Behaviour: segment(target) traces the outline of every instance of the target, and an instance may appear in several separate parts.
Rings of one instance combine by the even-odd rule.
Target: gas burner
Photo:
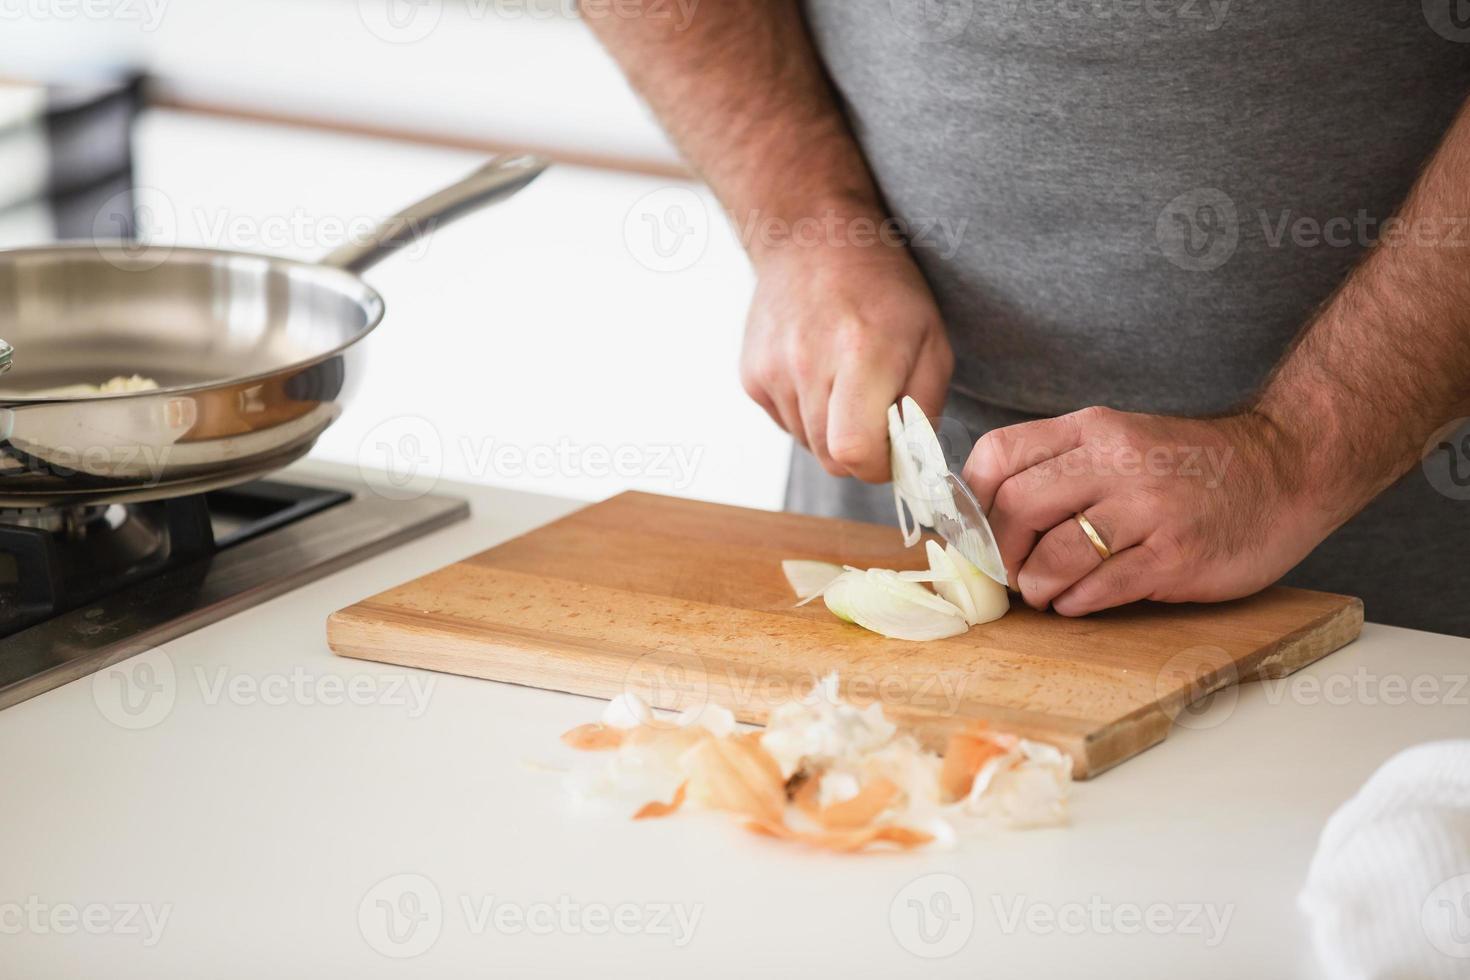
[[[342,567],[467,516],[469,507],[461,500],[431,494],[408,501],[389,501],[353,484],[262,480],[232,488],[154,502],[44,510],[0,510],[0,709],[183,634]]]
[[[149,503],[0,511],[0,637],[8,636],[48,617],[71,610],[165,568],[210,555],[216,548],[205,495]]]
[[[115,529],[127,518],[127,508],[120,504],[113,505],[81,506],[62,508],[9,509],[0,508],[0,526],[9,526],[35,528],[70,537],[84,535],[101,523]]]

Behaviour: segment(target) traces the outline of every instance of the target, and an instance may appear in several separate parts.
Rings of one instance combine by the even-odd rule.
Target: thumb
[[[904,379],[891,363],[870,361],[864,364],[850,364],[839,371],[835,379],[829,404],[827,437],[830,457],[852,475],[866,482],[881,483],[890,479],[887,412],[899,395]]]

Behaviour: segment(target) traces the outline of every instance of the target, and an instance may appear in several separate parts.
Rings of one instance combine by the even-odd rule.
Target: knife
[[[934,531],[984,574],[1001,585],[1009,587],[1003,560],[989,523],[973,493],[961,477],[946,467],[942,472],[937,470],[936,461],[929,462],[911,442],[907,449],[915,464],[920,480],[933,494],[931,505],[934,519]]]

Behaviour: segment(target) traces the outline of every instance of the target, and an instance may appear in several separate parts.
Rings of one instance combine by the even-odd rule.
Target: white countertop
[[[558,776],[526,766],[525,759],[566,762],[558,734],[599,714],[594,700],[335,658],[324,643],[324,620],[332,610],[504,540],[578,506],[570,501],[456,485],[474,504],[472,519],[185,637],[129,663],[150,665],[158,692],[137,714],[120,712],[118,677],[87,678],[0,712],[4,791],[0,821],[0,972],[7,977],[311,977],[748,976],[754,968],[785,976],[1122,977],[1310,977],[1311,956],[1294,900],[1324,819],[1389,755],[1414,743],[1466,733],[1470,641],[1369,625],[1358,642],[1288,680],[1227,694],[1158,747],[1075,791],[1073,827],[968,841],[959,851],[845,858],[805,852],[748,835],[721,819],[693,814],[643,825],[589,814],[565,797]],[[388,932],[387,908],[418,912],[416,928]]]

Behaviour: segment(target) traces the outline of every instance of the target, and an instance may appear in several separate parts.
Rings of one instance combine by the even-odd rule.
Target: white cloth
[[[1415,746],[1391,758],[1327,821],[1298,903],[1308,919],[1317,956],[1329,975],[1338,978],[1437,980],[1470,977],[1470,741],[1448,741]]]

